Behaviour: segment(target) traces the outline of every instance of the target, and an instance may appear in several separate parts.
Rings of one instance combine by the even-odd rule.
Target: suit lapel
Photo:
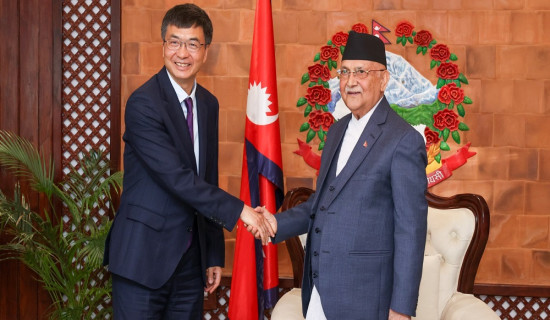
[[[161,92],[161,96],[163,99],[163,107],[166,111],[168,116],[167,122],[171,123],[174,131],[168,130],[169,135],[175,135],[174,140],[175,143],[181,142],[183,145],[183,150],[179,150],[180,155],[187,159],[190,163],[195,164],[194,150],[185,118],[181,105],[174,90],[167,73],[167,71],[164,66],[163,69],[157,74],[159,81],[159,85]],[[195,173],[196,171],[196,165],[193,166]]]
[[[323,155],[329,158],[324,161],[321,161],[321,165],[318,178],[317,185],[322,186],[326,178],[332,163],[336,157],[339,145],[340,145],[349,122],[351,118],[351,114],[339,119],[337,123],[342,125],[332,126],[331,129],[331,138],[330,143],[327,143],[323,151]]]
[[[381,126],[385,123],[388,113],[389,105],[384,97],[370,118],[351,154],[346,164],[334,181],[337,192],[330,193],[331,199],[327,199],[329,204],[338,196],[339,192],[343,189],[344,185],[348,182],[360,165],[364,163],[367,156],[372,149],[383,131]]]
[[[199,176],[204,177],[206,172],[206,153],[208,137],[207,130],[208,132],[207,122],[209,118],[209,111],[210,106],[205,103],[203,88],[197,84],[195,95],[196,101],[195,101],[197,108],[197,118],[199,137]]]

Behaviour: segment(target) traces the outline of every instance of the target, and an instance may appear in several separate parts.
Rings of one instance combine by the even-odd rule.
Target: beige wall
[[[465,192],[481,194],[487,201],[491,210],[491,229],[489,242],[477,278],[477,282],[550,285],[550,138],[550,69],[548,62],[550,55],[550,2],[545,0],[340,0],[272,0],[273,11],[284,173],[287,188],[297,186],[313,186],[314,171],[292,152],[297,149],[296,138],[306,139],[297,129],[305,121],[302,108],[296,108],[296,100],[305,93],[299,81],[319,49],[337,31],[347,31],[354,23],[361,22],[370,28],[373,19],[393,30],[397,23],[405,19],[414,24],[417,30],[428,29],[439,42],[447,44],[459,59],[457,63],[470,82],[464,89],[474,104],[467,106],[465,122],[472,129],[463,136],[477,154],[448,180],[432,188],[432,192],[445,196]],[[200,83],[215,94],[220,101],[220,186],[238,197],[240,183],[247,87],[254,17],[255,0],[198,0],[193,2],[207,10],[214,24],[214,41],[209,53],[209,59],[199,78]],[[122,100],[123,106],[131,92],[162,67],[160,24],[165,11],[181,1],[167,0],[122,0]],[[402,55],[435,84],[436,74],[430,70],[428,56],[416,55],[414,46],[389,45],[388,50]],[[388,37],[394,43],[396,37],[392,32]]]

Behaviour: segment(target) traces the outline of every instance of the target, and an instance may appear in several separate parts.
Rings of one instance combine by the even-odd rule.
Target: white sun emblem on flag
[[[269,100],[270,94],[267,94],[267,88],[262,88],[260,83],[256,84],[255,81],[250,87],[248,91],[247,104],[247,116],[250,121],[257,125],[267,125],[272,123],[278,119],[278,113],[273,115],[267,115],[273,112],[272,111],[269,106],[273,103]]]

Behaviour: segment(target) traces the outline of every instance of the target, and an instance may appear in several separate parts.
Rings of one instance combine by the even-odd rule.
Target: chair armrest
[[[290,291],[284,294],[279,300],[276,304],[272,312],[271,320],[305,320],[302,314],[301,289],[295,288]]]
[[[500,320],[500,317],[485,303],[471,294],[464,294],[457,291],[448,301],[441,315],[441,320],[470,320],[474,319],[495,320]]]

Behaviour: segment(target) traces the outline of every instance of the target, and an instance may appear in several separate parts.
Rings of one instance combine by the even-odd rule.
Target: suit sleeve
[[[277,221],[277,233],[273,240],[274,243],[278,243],[294,236],[298,236],[307,232],[309,225],[312,205],[315,194],[312,194],[307,201],[286,211],[276,214],[275,217]]]
[[[391,309],[398,312],[414,316],[417,307],[418,293],[422,270],[427,226],[427,202],[425,196],[427,188],[427,182],[425,170],[427,162],[424,141],[419,133],[410,129],[402,138],[394,152],[391,168],[391,181],[394,206],[394,270]]]
[[[223,230],[221,226],[210,220],[206,219],[205,224],[206,233],[205,231],[207,251],[206,268],[215,266],[224,267],[225,265],[225,242]],[[213,182],[214,186],[218,186],[218,161],[217,163],[218,155],[218,116],[213,126],[215,140],[209,141],[209,144],[213,144],[212,153],[208,155],[217,160],[207,174],[208,175],[207,180]]]
[[[204,216],[229,230],[233,229],[239,217],[243,207],[243,202],[217,187],[208,183],[194,173],[191,167],[183,162],[176,148],[176,143],[168,133],[168,128],[171,124],[166,113],[162,113],[161,98],[156,102],[144,94],[135,94],[130,97],[125,114],[126,131],[125,136],[125,142],[130,145],[136,156],[150,176],[166,191],[190,206]]]

